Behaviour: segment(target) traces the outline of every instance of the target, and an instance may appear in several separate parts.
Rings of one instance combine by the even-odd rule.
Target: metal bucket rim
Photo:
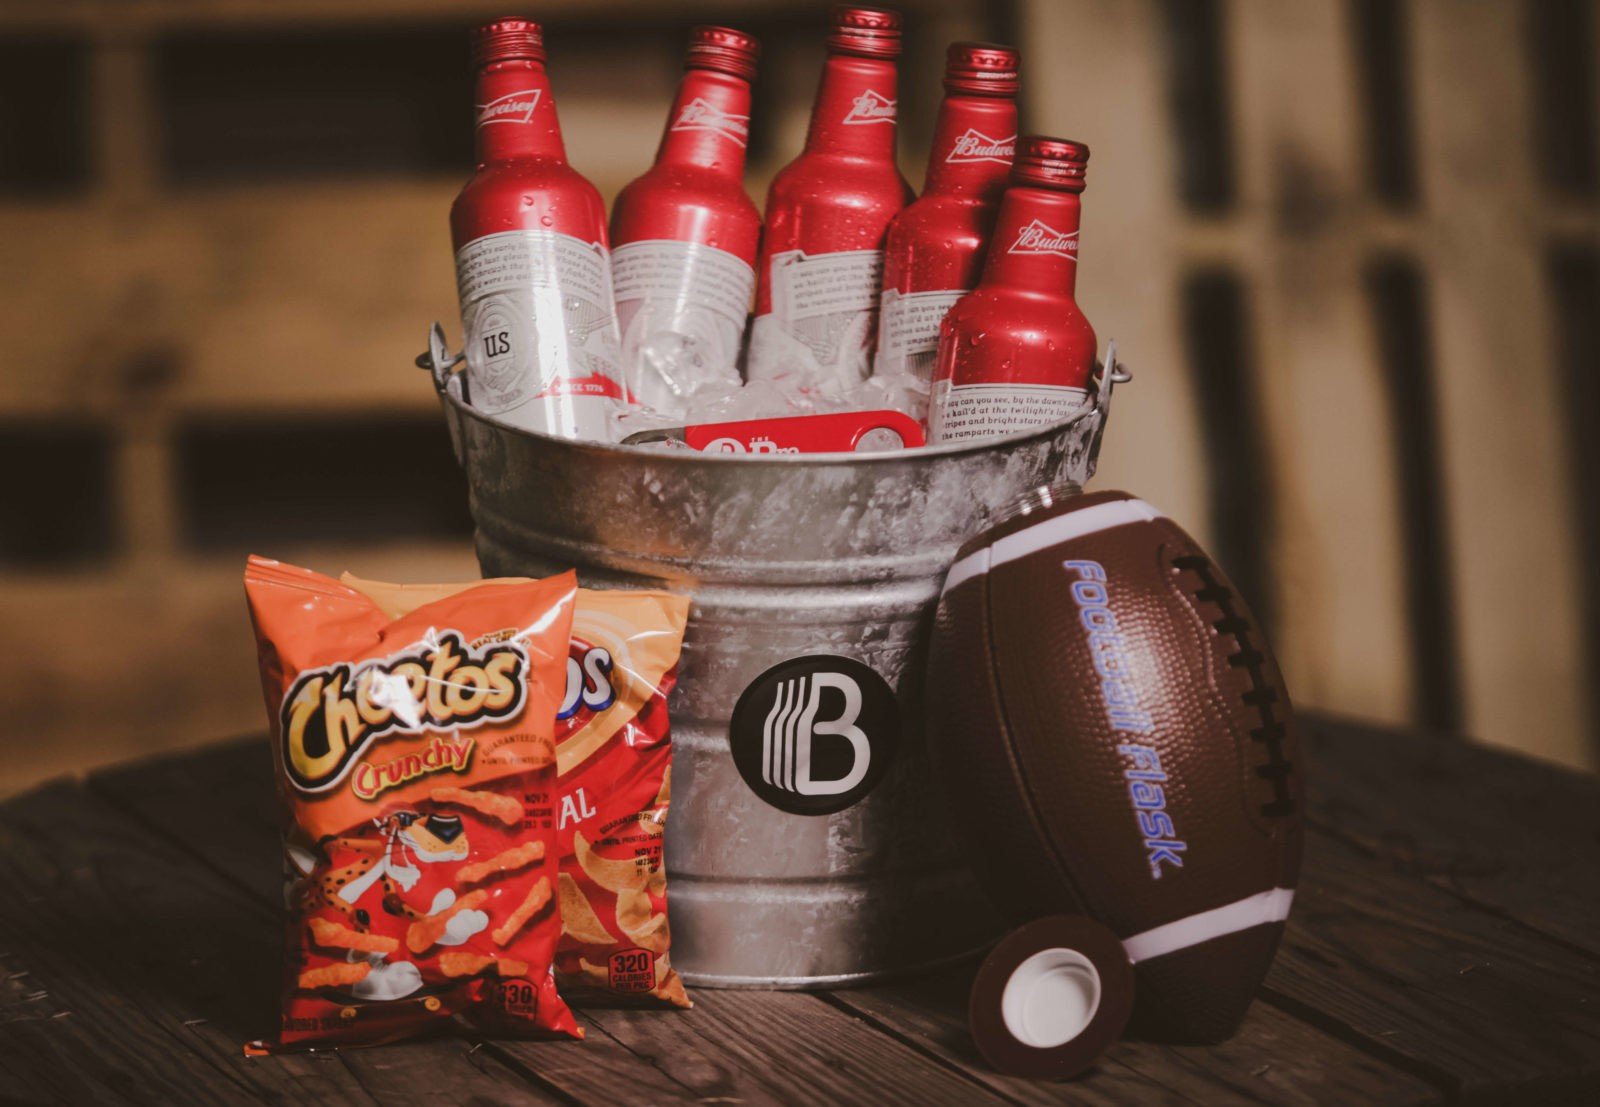
[[[1094,399],[1066,419],[1040,427],[972,441],[880,451],[791,454],[756,454],[704,453],[690,449],[666,450],[566,438],[519,427],[494,418],[464,403],[452,390],[442,390],[439,397],[460,415],[490,426],[497,431],[558,447],[636,460],[648,458],[652,464],[663,461],[711,465],[815,465],[821,467],[903,463],[925,458],[932,460],[1010,451],[1031,443],[1052,440],[1081,421],[1092,418],[1100,408]]]

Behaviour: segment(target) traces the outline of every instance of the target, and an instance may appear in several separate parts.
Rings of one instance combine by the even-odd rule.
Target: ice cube
[[[640,344],[637,353],[637,366],[633,388],[636,398],[645,405],[663,414],[677,416],[684,414],[690,397],[702,388],[723,385],[737,386],[740,379],[736,365],[715,356],[708,346],[691,335],[668,330],[649,333]]]

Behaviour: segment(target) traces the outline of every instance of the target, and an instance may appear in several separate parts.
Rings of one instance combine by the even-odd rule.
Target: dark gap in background
[[[164,164],[171,179],[181,184],[267,180],[322,174],[422,174],[466,171],[472,161],[472,75],[469,67],[467,23],[438,25],[333,27],[301,31],[240,30],[182,34],[161,42],[155,52],[156,99],[162,128]]]
[[[1191,210],[1209,215],[1225,212],[1235,204],[1236,188],[1230,116],[1223,0],[1160,0],[1166,48],[1169,115],[1174,131],[1180,197]]]
[[[89,129],[87,119],[87,47],[82,40],[58,36],[31,36],[0,37],[0,194],[27,198],[82,192],[89,184]]]
[[[1401,209],[1415,207],[1418,194],[1413,93],[1411,79],[1409,5],[1401,0],[1350,0],[1350,15],[1354,36],[1353,52],[1357,61],[1358,98],[1362,124],[1364,165],[1369,188],[1384,204]]]
[[[1600,542],[1600,378],[1600,311],[1600,249],[1591,242],[1558,243],[1550,249],[1547,266],[1553,294],[1556,348],[1561,367],[1560,381],[1573,476],[1574,509],[1580,564],[1584,566],[1583,627],[1585,650],[1584,670],[1590,697],[1591,745],[1600,754],[1600,590],[1590,566]]]
[[[1527,0],[1529,64],[1532,86],[1532,124],[1541,180],[1554,193],[1579,197],[1593,197],[1600,188],[1600,168],[1597,164],[1593,7],[1590,0]]]
[[[323,27],[314,31],[185,33],[163,41],[156,51],[156,96],[163,132],[163,159],[169,178],[182,185],[341,175],[466,174],[472,163],[472,76],[467,45],[472,21],[388,27]],[[545,39],[554,89],[559,102],[564,89],[595,85],[597,77],[627,85],[632,73],[600,72],[619,40],[672,54],[673,75],[695,20],[664,12],[628,20],[627,26],[576,18],[545,24]],[[822,59],[828,11],[782,11],[729,20],[762,40],[768,59],[791,49],[811,49],[818,71],[802,92],[808,107]],[[772,144],[781,97],[789,91],[758,73],[753,92],[750,164],[788,160],[800,151],[775,151]],[[932,104],[919,97],[902,98],[910,134],[931,134]],[[654,143],[637,153],[641,172],[654,154]],[[659,106],[663,127],[670,107],[670,92],[663,92]]]
[[[1229,269],[1213,268],[1194,271],[1187,276],[1181,290],[1184,341],[1190,353],[1194,393],[1198,401],[1202,443],[1208,464],[1209,514],[1216,558],[1263,624],[1270,628],[1274,615],[1275,591],[1268,557],[1273,528],[1272,489],[1256,382],[1257,378],[1246,291],[1239,276]]]
[[[943,95],[942,80],[948,39],[935,39],[936,29],[913,17],[905,20],[902,36],[904,50],[898,66],[897,121],[897,148],[908,155],[925,157],[930,147],[938,104]],[[780,157],[785,162],[800,151],[794,151]],[[914,188],[921,185],[921,180],[911,180]]]
[[[318,415],[196,418],[175,431],[175,477],[183,538],[190,547],[204,551],[271,552],[286,544],[328,542],[359,543],[421,538],[460,538],[471,535],[467,488],[444,429],[434,414]]]
[[[1023,32],[1018,0],[989,0],[982,8],[982,13],[987,21],[987,33],[991,42],[1023,49]],[[1023,50],[1024,65],[1029,61],[1028,51]]]
[[[1365,269],[1364,280],[1393,436],[1392,449],[1396,464],[1410,663],[1413,679],[1412,719],[1430,728],[1458,731],[1462,722],[1460,678],[1452,584],[1453,580],[1435,382],[1436,370],[1425,277],[1410,257],[1388,255],[1374,258]]]
[[[75,568],[99,562],[112,554],[117,538],[113,494],[114,437],[111,429],[97,424],[40,418],[0,420],[0,564],[23,569]]]

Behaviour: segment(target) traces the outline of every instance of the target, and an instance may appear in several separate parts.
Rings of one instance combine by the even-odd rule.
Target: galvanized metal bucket
[[[439,329],[419,364],[432,369],[456,454],[469,480],[479,562],[486,575],[545,575],[574,566],[587,587],[672,588],[694,599],[671,709],[674,735],[673,806],[666,844],[675,965],[689,982],[703,986],[800,988],[829,986],[911,972],[969,955],[994,940],[999,925],[952,842],[928,773],[923,742],[921,681],[927,632],[944,573],[960,543],[1032,489],[1090,477],[1109,406],[1110,382],[1103,373],[1094,406],[1068,423],[991,442],[901,452],[789,457],[714,455],[613,446],[554,438],[499,424],[466,404]]]

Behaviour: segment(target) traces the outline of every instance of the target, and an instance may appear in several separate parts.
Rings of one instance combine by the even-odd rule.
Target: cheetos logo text
[[[469,647],[459,632],[447,629],[384,659],[357,663],[341,663],[301,672],[281,703],[280,723],[283,763],[290,782],[301,792],[322,792],[336,785],[374,742],[392,736],[455,731],[518,715],[524,705],[529,660],[522,646],[512,641],[484,641]]]

